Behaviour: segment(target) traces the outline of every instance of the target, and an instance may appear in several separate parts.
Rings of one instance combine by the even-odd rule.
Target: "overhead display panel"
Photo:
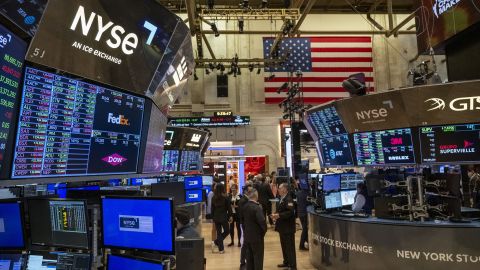
[[[348,133],[343,135],[335,136],[333,137],[320,139],[319,142],[321,158],[323,163],[325,167],[338,166],[354,166]]]
[[[188,52],[191,47],[191,43],[185,47],[185,51],[179,52],[185,38],[185,32],[180,32],[184,36],[178,44],[172,44],[174,34],[184,23],[180,18],[153,0],[49,0],[37,32],[33,39],[27,55],[27,60],[43,65],[62,70],[83,77],[144,95],[153,96],[157,93],[147,93],[149,88],[158,91],[160,82],[164,84],[162,89],[170,87],[174,89],[185,82],[193,68],[193,52]],[[157,72],[168,77],[164,80],[153,80],[158,76]],[[169,62],[164,62],[165,55],[172,55]],[[160,63],[165,63],[163,69],[159,70]]]
[[[200,152],[202,149],[208,138],[208,133],[202,130],[189,128],[172,127],[168,126],[166,132],[165,145],[165,149],[187,150]]]
[[[161,171],[162,159],[162,155],[164,147],[165,133],[167,126],[167,117],[154,105],[152,106],[149,119],[147,140],[144,154],[143,163],[143,173],[153,173]]]
[[[381,131],[374,132],[358,133],[354,134],[354,139],[356,154],[356,158],[358,166],[379,165],[396,165],[415,164],[415,154],[411,128],[401,129]]]
[[[470,124],[466,125],[452,125],[444,126],[422,127],[420,129],[421,154],[423,163],[476,163],[480,162],[480,124]]]
[[[340,118],[335,107],[333,106],[327,106],[325,107],[321,107],[316,110],[309,111],[307,115],[307,120],[311,130],[312,130],[314,139],[317,140],[321,138],[325,138],[347,133],[341,119]]]
[[[222,127],[243,126],[250,125],[250,116],[215,116],[213,117],[189,117],[173,118],[169,118],[169,125],[175,127]]]
[[[416,14],[417,36],[418,52],[421,54],[428,54],[430,47],[434,48],[437,54],[442,53],[446,41],[480,21],[480,0],[417,0]]]
[[[15,24],[21,29],[31,36],[34,36],[37,30],[38,24],[41,18],[48,0],[4,0],[0,2],[0,13],[11,21]]]
[[[12,178],[50,177],[59,176],[76,176],[96,174],[136,173],[140,143],[145,99],[74,79],[70,77],[62,76],[30,67],[26,67],[25,76],[13,165]]]
[[[27,44],[0,24],[0,64],[2,68],[0,71],[0,178],[8,178],[8,172],[7,168],[11,160],[7,154],[11,150],[13,143],[13,128],[16,116],[17,95],[22,75],[22,69],[24,56],[27,48]]]
[[[410,119],[406,113],[406,104],[404,104],[403,97],[399,91],[390,91],[392,92],[381,93],[341,100],[336,103],[337,109],[349,133],[354,133],[367,131],[384,130],[406,127],[410,126]]]

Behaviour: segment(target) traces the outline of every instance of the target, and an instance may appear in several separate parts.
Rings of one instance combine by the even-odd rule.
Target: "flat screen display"
[[[357,193],[357,191],[355,190],[345,190],[340,192],[341,196],[342,207],[343,206],[348,206],[353,205],[355,201],[355,197]]]
[[[169,199],[163,199],[151,198],[147,199],[141,198],[121,198],[107,197],[102,199],[103,231],[103,241],[105,246],[110,247],[156,251],[168,254],[174,254],[174,232],[173,201]]]
[[[169,126],[166,131],[165,149],[172,150],[170,149],[179,150],[187,150],[200,152],[206,142],[208,133],[205,131],[200,130],[191,128],[173,127]]]
[[[171,52],[166,50],[177,25],[181,20],[166,8],[153,0],[141,0],[133,2],[129,0],[85,0],[79,1],[49,0],[37,32],[32,41],[27,57],[29,61],[65,71],[79,76],[141,94],[145,94],[153,79],[163,57]],[[175,78],[179,82],[186,77],[187,64],[184,58],[183,65],[177,69],[178,64],[170,68],[177,70]]]
[[[341,189],[344,190],[356,189],[358,184],[364,182],[364,178],[362,174],[341,174]]]
[[[209,186],[213,185],[213,176],[202,176],[202,181],[204,186]]]
[[[184,177],[184,182],[185,188],[186,190],[195,189],[201,189],[203,185],[203,181],[202,176],[191,176],[187,177]]]
[[[315,135],[318,139],[331,137],[336,136],[342,134],[346,134],[347,132],[334,106],[330,106],[328,107],[322,107],[322,109],[312,112],[308,112],[308,122],[312,128]]]
[[[169,125],[175,127],[226,127],[243,126],[250,125],[251,121],[250,116],[214,116],[212,117],[194,117],[172,118],[169,121]]]
[[[44,11],[47,0],[5,0],[1,1],[0,8],[0,13],[6,17],[20,28],[31,36],[35,35],[38,25]]]
[[[28,201],[28,211],[30,219],[31,243],[37,245],[67,247],[85,249],[89,249],[89,239],[87,215],[87,206],[86,201],[67,200],[32,199]]]
[[[22,220],[23,214],[20,202],[6,202],[4,203],[0,203],[0,249],[15,249],[19,250],[25,248],[25,239]]]
[[[465,125],[456,125],[427,127],[421,127],[420,132],[421,154],[423,163],[478,163],[480,160],[480,124],[469,124]]]
[[[185,172],[192,171],[199,171],[201,168],[201,159],[200,152],[196,151],[181,151],[181,157],[179,165],[179,171]]]
[[[415,153],[414,149],[411,128],[399,129],[382,131],[359,133],[354,134],[354,138],[357,163],[359,166],[372,165],[384,165],[415,164]]]
[[[157,105],[152,104],[148,128],[148,132],[146,145],[143,163],[143,173],[152,173],[161,172],[162,162],[162,155],[164,147],[165,133],[167,125],[167,117],[155,106]]]
[[[325,202],[325,209],[331,209],[340,208],[342,207],[341,194],[340,192],[333,192],[324,196]]]
[[[156,262],[148,260],[137,258],[120,256],[116,255],[108,255],[108,263],[107,270],[147,270],[145,269],[152,270],[165,270],[164,265],[160,262]]]
[[[164,172],[174,172],[178,171],[179,162],[180,156],[180,151],[178,150],[164,150],[163,153],[162,158],[161,171]]]
[[[28,67],[25,71],[25,75],[14,159],[12,178],[23,178],[128,173],[136,173],[139,153],[145,99],[67,77]]]
[[[5,270],[21,270],[25,269],[26,259],[27,258],[22,255],[24,254],[0,254],[0,269]]]
[[[198,202],[202,202],[203,200],[203,189],[197,189],[193,190],[186,190],[186,202],[189,203]]]
[[[60,252],[45,252],[31,251],[28,257],[27,270],[65,269],[74,270],[91,270],[91,255],[82,253]]]
[[[323,139],[319,139],[319,144],[323,163],[325,167],[338,166],[354,166],[352,155],[349,138],[347,134]]]
[[[3,178],[8,178],[8,173],[9,161],[6,155],[13,145],[13,136],[11,127],[13,127],[15,119],[17,102],[16,101],[22,74],[23,59],[24,59],[27,47],[26,43],[0,24],[0,65],[3,67],[0,70],[0,151],[0,176]]]
[[[323,192],[326,192],[337,191],[341,189],[341,175],[339,174],[327,174],[322,176],[322,184]]]

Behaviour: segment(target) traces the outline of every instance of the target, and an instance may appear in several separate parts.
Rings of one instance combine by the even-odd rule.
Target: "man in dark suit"
[[[245,185],[242,192],[244,196],[242,196],[238,203],[238,216],[240,225],[242,232],[243,238],[244,236],[243,234],[245,230],[243,212],[244,207],[248,202],[249,200],[248,195],[253,189],[253,188],[250,184],[246,184],[248,185]],[[245,241],[241,248],[240,267],[242,269],[245,267],[246,263],[246,248]]]
[[[258,201],[262,207],[264,216],[266,217],[267,213],[271,214],[271,204],[270,199],[274,198],[270,185],[264,180],[266,180],[262,175],[258,175],[257,178],[257,182],[255,186],[253,186],[257,189],[258,193]],[[269,216],[269,222],[272,226],[273,223],[270,218]]]
[[[273,214],[272,217],[276,222],[275,230],[279,233],[280,237],[281,244],[283,256],[283,263],[277,266],[280,268],[296,269],[295,237],[296,228],[295,211],[295,205],[293,200],[289,194],[288,185],[284,183],[280,185],[278,192],[281,198],[277,211],[277,213]]]
[[[264,238],[267,231],[267,227],[263,211],[258,201],[258,193],[254,188],[247,193],[249,200],[242,209],[242,214],[244,225],[244,244],[246,248],[247,257],[246,262],[246,266],[247,270],[263,270],[264,252]]]

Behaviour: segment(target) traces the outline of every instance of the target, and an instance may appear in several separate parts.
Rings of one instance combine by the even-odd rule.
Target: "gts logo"
[[[123,115],[120,115],[117,117],[114,116],[113,113],[109,113],[108,116],[107,122],[113,124],[121,125],[126,126],[130,126],[129,120]]]

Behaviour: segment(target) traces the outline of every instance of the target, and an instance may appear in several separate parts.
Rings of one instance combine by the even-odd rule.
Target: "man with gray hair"
[[[264,238],[267,231],[267,227],[265,217],[262,208],[258,202],[258,191],[255,189],[251,189],[246,193],[249,200],[245,205],[242,210],[244,234],[244,245],[246,248],[246,270],[263,270],[264,252]]]

